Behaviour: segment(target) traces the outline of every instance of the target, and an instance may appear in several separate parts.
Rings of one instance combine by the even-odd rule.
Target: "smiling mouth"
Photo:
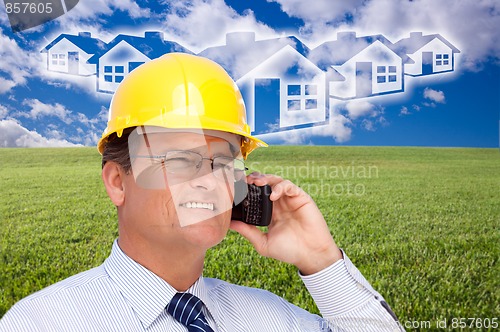
[[[185,203],[179,205],[181,206],[190,209],[204,209],[212,211],[214,211],[214,204],[212,203],[193,202],[192,202],[189,202]]]

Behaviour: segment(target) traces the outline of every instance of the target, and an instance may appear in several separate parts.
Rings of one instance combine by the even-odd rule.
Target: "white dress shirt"
[[[127,256],[115,241],[110,255],[102,265],[63,280],[23,299],[13,306],[0,321],[0,332],[31,331],[93,331],[167,331],[184,332],[188,330],[176,320],[164,309],[177,291],[165,281]],[[274,294],[264,290],[234,285],[217,279],[200,277],[187,291],[200,298],[204,304],[203,312],[213,330],[222,332],[309,331],[404,331],[383,299],[370,285],[345,255],[343,259],[315,274],[301,277],[323,316],[314,315],[288,302]]]

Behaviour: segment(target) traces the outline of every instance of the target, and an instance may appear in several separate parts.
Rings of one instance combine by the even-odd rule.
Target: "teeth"
[[[214,209],[214,204],[212,203],[191,202],[190,202],[188,202],[183,205],[184,206],[188,208],[197,208],[202,209],[200,208],[207,209],[213,211]]]

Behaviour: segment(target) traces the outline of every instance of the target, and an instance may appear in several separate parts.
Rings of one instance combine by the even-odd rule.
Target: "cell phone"
[[[251,225],[260,226],[268,226],[271,222],[273,204],[269,197],[272,191],[270,185],[258,186],[240,181],[235,183],[236,192],[238,190],[238,186],[248,185],[248,192],[245,198],[238,204],[233,207],[231,219],[235,220],[239,220]]]

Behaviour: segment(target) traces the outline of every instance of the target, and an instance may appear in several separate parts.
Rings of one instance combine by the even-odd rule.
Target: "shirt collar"
[[[116,284],[121,293],[131,306],[146,329],[152,324],[165,309],[166,306],[177,292],[177,290],[151,271],[133,260],[124,253],[119,246],[116,239],[113,244],[111,255],[104,261],[104,267],[109,276]],[[201,276],[187,291],[201,299],[207,308],[209,313],[216,319],[216,308],[209,296],[209,292],[204,280]]]

